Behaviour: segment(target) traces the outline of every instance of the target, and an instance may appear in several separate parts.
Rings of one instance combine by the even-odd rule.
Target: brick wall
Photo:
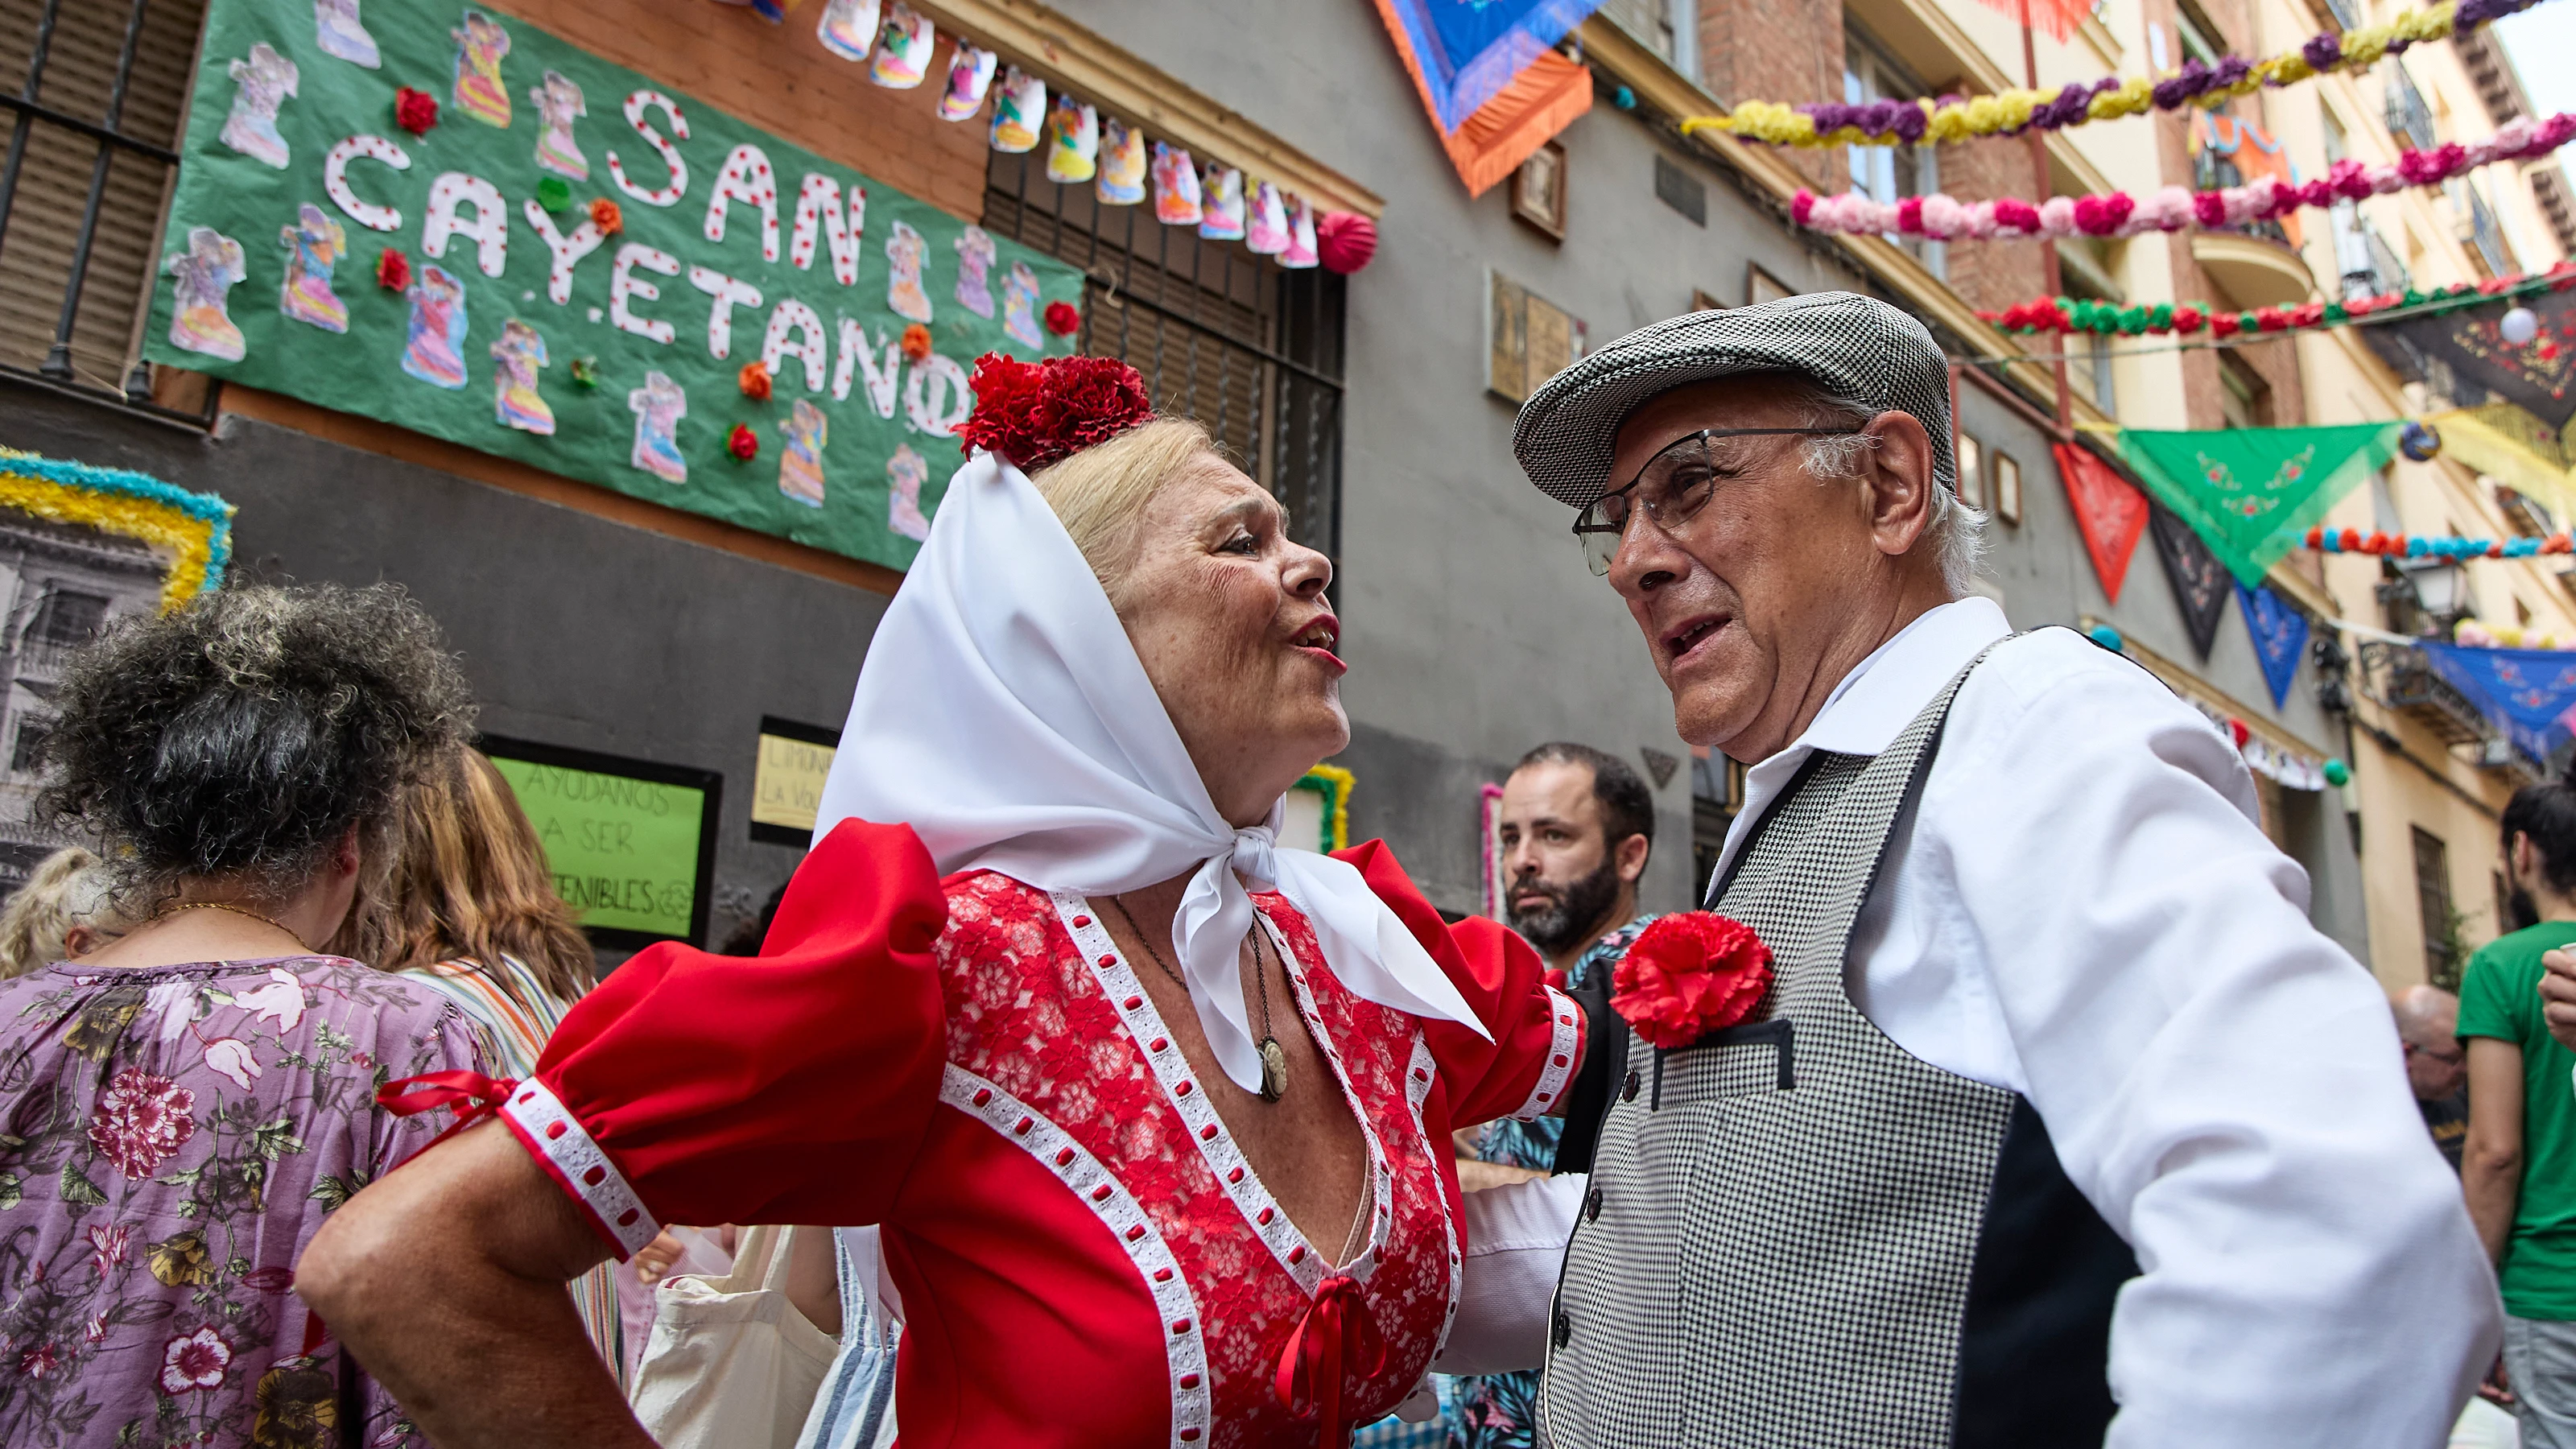
[[[984,125],[940,121],[934,112],[953,39],[943,30],[928,82],[907,92],[882,88],[868,80],[865,66],[833,56],[816,39],[811,6],[778,25],[766,24],[752,10],[692,0],[494,0],[493,7],[539,25],[580,48],[636,71],[884,184],[968,220],[981,219],[987,160]]]
[[[1783,0],[1700,0],[1701,77],[1703,85],[1729,107],[1751,98],[1794,104],[1806,100],[1839,99],[1843,94],[1844,37],[1841,6]],[[1848,167],[1841,149],[1780,148],[1780,155],[1822,192],[1838,192],[1848,188]]]
[[[2033,240],[1995,241],[1957,243],[1947,249],[1947,278],[1952,288],[1973,307],[1997,311],[2042,295],[2046,288],[2043,243]],[[2020,138],[1989,138],[1939,149],[1940,190],[1968,201],[2004,196],[2031,197],[2042,194],[2028,142]]]

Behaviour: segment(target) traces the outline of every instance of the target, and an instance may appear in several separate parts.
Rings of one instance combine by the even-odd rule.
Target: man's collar
[[[1953,676],[1987,646],[2013,632],[2000,606],[1984,596],[1972,595],[1927,611],[1854,667],[1837,686],[1811,725],[1783,754],[1820,750],[1843,754],[1875,755],[1883,751]]]

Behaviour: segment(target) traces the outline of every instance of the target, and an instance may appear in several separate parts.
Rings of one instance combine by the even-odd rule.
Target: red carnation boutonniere
[[[1755,1019],[1764,1007],[1772,979],[1769,951],[1750,927],[1712,912],[1696,911],[1664,916],[1645,928],[1614,969],[1612,1005],[1646,1043],[1664,1051],[1689,1047],[1710,1033]]]

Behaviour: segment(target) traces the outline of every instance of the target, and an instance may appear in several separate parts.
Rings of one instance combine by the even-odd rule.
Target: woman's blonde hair
[[[1216,455],[1215,444],[1203,425],[1187,419],[1156,418],[1043,469],[1030,480],[1049,504],[1115,604],[1139,546],[1139,526],[1146,503],[1185,467],[1202,455]]]
[[[99,857],[83,847],[71,846],[56,851],[38,864],[28,880],[0,911],[0,979],[14,978],[67,957],[66,939],[73,928],[85,925],[105,935],[116,936],[132,926],[113,901],[113,877]]]
[[[507,992],[511,984],[498,963],[504,954],[522,962],[540,985],[560,1002],[574,1001],[595,983],[595,958],[569,907],[558,895],[535,830],[496,768],[478,751],[459,747],[407,794],[399,813],[397,843],[389,879],[356,912],[352,956],[384,970],[415,969],[450,960],[472,961]]]

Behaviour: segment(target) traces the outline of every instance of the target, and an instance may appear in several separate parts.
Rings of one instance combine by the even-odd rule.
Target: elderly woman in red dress
[[[1448,927],[1376,842],[1329,858],[1276,843],[1283,792],[1348,738],[1325,557],[1290,540],[1282,508],[1186,422],[1153,418],[1133,370],[1089,358],[1028,365],[985,359],[964,467],[871,646],[808,857],[757,960],[658,946],[626,964],[566,1017],[530,1081],[495,1091],[504,1129],[477,1126],[367,1190],[336,1215],[298,1268],[298,1288],[445,1449],[646,1443],[582,1336],[560,1285],[609,1253],[630,1254],[664,1221],[882,1225],[885,1258],[907,1308],[896,1387],[905,1444],[1337,1446],[1420,1384],[1456,1313],[1464,1242],[1451,1130],[1561,1106],[1586,1025],[1525,944],[1486,920]]]

